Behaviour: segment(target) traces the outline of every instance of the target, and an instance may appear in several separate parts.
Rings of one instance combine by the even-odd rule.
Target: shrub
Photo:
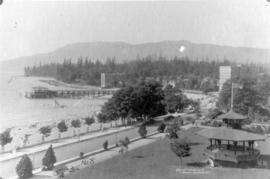
[[[26,153],[25,155],[23,155],[21,159],[17,165],[16,168],[16,172],[18,176],[20,179],[29,178],[33,176],[32,172],[33,168],[32,163],[30,159]]]
[[[176,140],[173,140],[170,145],[171,145],[171,150],[181,159],[185,157],[187,157],[191,155],[190,150],[190,148],[188,144],[184,142]],[[181,162],[182,164],[182,159]]]
[[[210,126],[210,121],[205,121],[201,122],[201,125],[208,126]]]
[[[168,116],[164,118],[164,122],[168,122],[174,119],[176,117],[172,116]]]
[[[11,128],[7,129],[2,133],[0,135],[0,141],[2,149],[3,150],[4,150],[4,146],[12,141],[13,138],[10,136],[10,133],[11,129],[9,129]]]
[[[84,152],[80,152],[80,159],[84,159]]]
[[[51,144],[50,146],[47,150],[45,155],[42,160],[42,164],[47,168],[44,169],[48,170],[52,170],[54,167],[54,163],[56,162],[56,158]]]
[[[68,128],[64,120],[62,120],[62,121],[58,123],[57,127],[60,133],[61,132],[66,132]]]
[[[95,122],[95,119],[92,117],[88,117],[84,119],[86,125],[90,126],[91,125]]]
[[[41,127],[39,130],[42,135],[46,137],[48,137],[50,135],[51,131],[51,127],[49,126],[43,126],[45,127]]]
[[[167,129],[167,133],[168,131],[169,137],[170,139],[174,139],[178,138],[178,136],[177,132],[180,131],[180,128],[177,122],[178,121],[174,121],[174,123]]]
[[[145,125],[141,125],[139,128],[138,133],[139,133],[141,137],[145,138],[147,133],[146,126]]]
[[[79,119],[75,119],[71,121],[71,125],[75,128],[79,128],[81,125],[81,123]]]
[[[178,137],[178,136],[177,132],[173,131],[174,130],[169,130],[169,138],[172,139],[177,139]]]
[[[103,144],[103,146],[104,150],[108,150],[108,140],[106,140]]]
[[[69,173],[73,173],[81,169],[77,166],[77,167],[72,166],[70,167],[72,168],[68,169]]]
[[[186,121],[191,122],[189,123],[194,123],[195,122],[195,118],[188,116],[187,118],[186,116]]]
[[[76,128],[80,128],[81,126],[81,121],[79,119],[75,119],[71,121],[71,123],[72,127]],[[73,130],[74,136],[76,135],[75,130],[76,129]]]
[[[130,143],[130,139],[126,136],[125,139],[125,141],[128,145]]]
[[[63,178],[65,175],[65,173],[63,173],[69,169],[64,165],[60,165],[62,166],[55,167],[54,170],[54,171],[59,178]]]
[[[215,127],[221,127],[222,123],[222,122],[217,121],[213,121],[212,126]]]
[[[257,126],[255,129],[255,133],[262,134],[266,133],[265,132],[264,128],[261,126]]]
[[[211,119],[213,119],[218,118],[216,117],[220,115],[223,114],[222,111],[221,111],[217,108],[213,109],[210,109],[208,114],[207,117]]]
[[[172,130],[172,131],[176,132],[180,131],[180,127],[178,123],[179,122],[175,120],[169,127],[168,130]]]
[[[160,124],[157,129],[158,132],[163,133],[166,127],[167,126],[163,123],[160,123]]]
[[[91,126],[95,121],[94,117],[88,117],[84,119],[85,123],[87,126],[87,131],[89,131],[89,126]]]
[[[267,133],[270,134],[270,127],[268,127],[268,129]]]
[[[120,142],[120,146],[125,146],[123,147],[128,148],[129,142],[129,138],[128,140],[126,139],[118,141]]]

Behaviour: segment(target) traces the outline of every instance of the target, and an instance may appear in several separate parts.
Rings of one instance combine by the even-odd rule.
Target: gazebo
[[[247,117],[237,113],[232,110],[230,110],[230,111],[226,113],[219,116],[218,115],[218,119],[222,120],[223,122],[227,124],[227,126],[231,126],[233,128],[240,129],[244,120],[248,118]]]
[[[210,142],[210,146],[206,147],[205,153],[208,157],[217,162],[234,162],[235,164],[252,162],[257,163],[258,159],[260,155],[260,151],[254,148],[255,141],[264,141],[266,137],[262,135],[255,134],[240,130],[230,128],[222,127],[217,128],[212,128],[204,129],[196,133],[202,136],[207,138]]]

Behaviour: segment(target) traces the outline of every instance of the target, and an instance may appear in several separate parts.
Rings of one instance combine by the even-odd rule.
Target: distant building
[[[101,73],[101,88],[105,88],[106,86],[106,84],[105,73]]]
[[[126,75],[123,73],[101,73],[101,88],[113,88],[121,86],[126,80],[127,82]]]
[[[240,77],[240,76],[244,76],[245,73],[244,72],[241,68],[241,65],[237,65],[239,66],[233,66],[235,67],[229,66],[220,66],[219,69],[219,90],[220,92],[222,88],[224,83],[228,80],[236,79]]]
[[[224,83],[228,80],[231,80],[232,74],[232,67],[230,66],[220,66],[219,69],[219,90],[220,92],[222,88]]]

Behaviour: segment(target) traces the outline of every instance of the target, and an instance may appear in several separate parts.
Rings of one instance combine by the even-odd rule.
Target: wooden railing
[[[259,150],[256,149],[252,150],[247,147],[246,146],[244,151],[242,146],[237,146],[234,151],[234,146],[231,146],[230,149],[226,149],[228,148],[224,146],[226,145],[222,145],[219,149],[217,146],[212,146],[212,149],[209,145],[205,151],[206,154],[210,157],[217,160],[221,160],[234,162],[236,163],[240,161],[250,161],[255,160],[259,157],[260,153]]]

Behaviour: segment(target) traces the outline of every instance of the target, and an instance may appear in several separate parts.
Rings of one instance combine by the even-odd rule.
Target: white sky
[[[4,60],[16,57],[51,51],[70,43],[81,42],[104,41],[121,41],[132,43],[152,42],[166,40],[187,40],[198,43],[209,43],[225,45],[270,48],[270,4],[265,0],[220,0],[216,1],[212,0],[203,0],[159,2],[110,2],[64,1],[16,0],[5,0],[0,7],[0,60]]]

